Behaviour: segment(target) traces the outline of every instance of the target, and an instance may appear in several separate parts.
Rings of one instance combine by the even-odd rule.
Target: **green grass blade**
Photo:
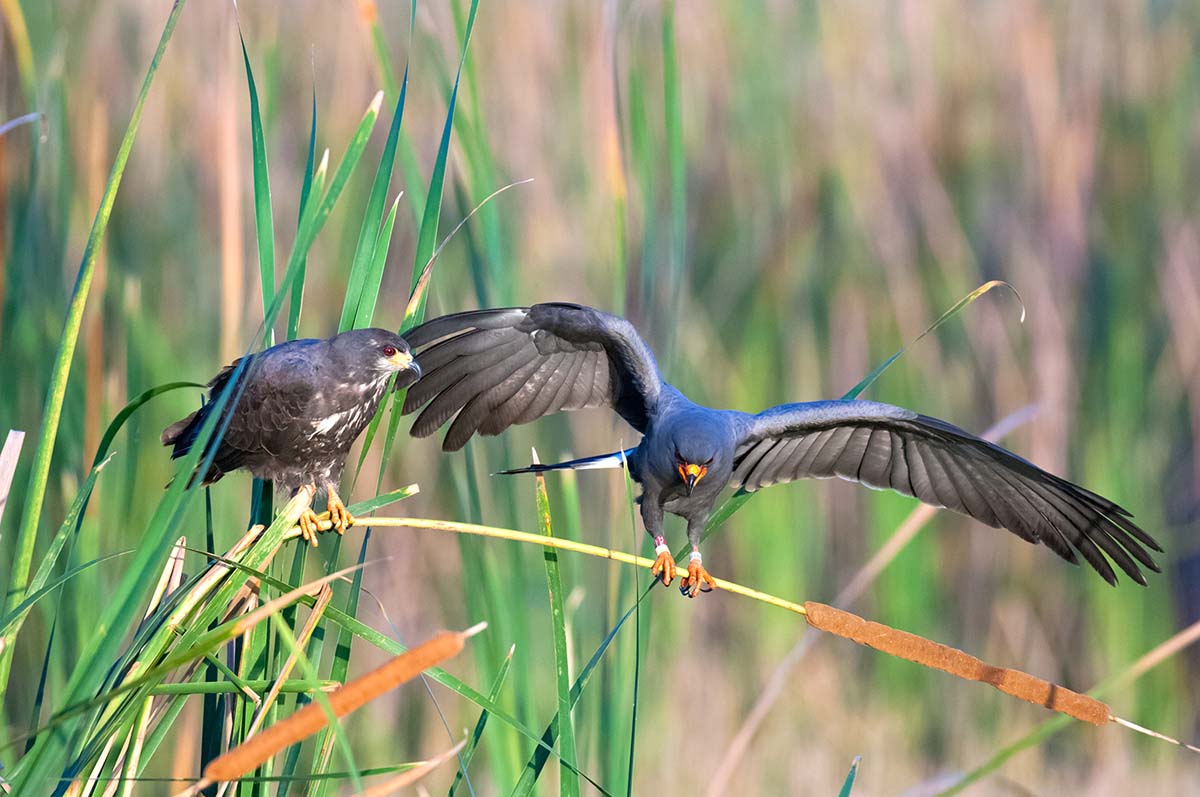
[[[372,286],[370,280],[374,275],[372,267],[375,262],[375,252],[381,238],[381,224],[384,214],[384,207],[394,165],[396,149],[402,121],[408,82],[408,73],[406,69],[387,138],[360,228],[347,285],[338,330],[343,331],[359,325],[357,321],[362,315],[361,298],[366,290],[373,290],[376,295],[379,288],[378,281]],[[391,216],[394,223],[395,208]],[[382,278],[382,271],[377,279]]]
[[[250,103],[255,219],[263,309],[264,314],[271,305],[275,289],[273,212],[265,140],[257,90],[244,38],[239,27],[239,36],[243,57]],[[274,343],[273,331],[269,330],[268,346]]]
[[[118,551],[70,568],[62,574],[51,581],[48,573],[42,578],[37,581],[31,581],[31,587],[26,597],[0,620],[0,633],[7,631],[15,622],[22,620],[27,612],[39,601],[79,574],[99,564],[118,557],[128,555],[131,551]]]
[[[448,797],[454,797],[458,785],[466,778],[466,774],[486,726],[489,714],[485,708],[481,713],[473,729],[466,747],[461,754],[459,762],[460,766],[448,792]],[[511,667],[516,645],[513,645],[501,664],[494,678],[487,697],[493,702],[497,701]]]
[[[181,0],[175,0],[135,102],[131,116],[108,178],[85,248],[67,312],[46,395],[44,410],[20,524],[17,532],[8,586],[6,608],[10,609],[22,600],[26,590],[49,476],[51,461],[73,358],[102,240],[106,232],[115,199],[139,126],[149,90],[185,3]],[[0,653],[0,687],[7,689],[15,638],[21,626],[18,622],[2,640],[4,646]]]
[[[559,569],[557,553],[554,548],[546,547],[543,553],[549,597],[554,645],[558,704],[558,715],[560,719],[560,757],[563,767],[560,777],[560,793],[564,795],[579,795],[578,777],[572,777],[571,770],[577,761],[574,728],[571,711],[569,660],[567,648],[563,602],[563,589]],[[546,537],[553,537],[551,512],[544,477],[539,473],[536,479],[536,501],[538,516]],[[535,450],[533,462],[538,462]]]
[[[269,324],[279,310],[281,299],[296,278],[318,233],[322,228],[361,157],[377,119],[383,96],[381,92],[376,94],[352,136],[337,169],[329,181],[328,187],[322,195],[320,184],[323,169],[319,166],[314,176],[314,185],[319,201],[306,203],[283,281],[279,284],[279,291],[266,314]]]
[[[467,54],[478,7],[478,0],[472,0],[465,30],[460,61],[448,103],[447,113],[430,182],[417,244],[412,281],[412,288],[416,287],[422,268],[432,255],[436,244],[446,166],[460,79]],[[426,298],[422,294],[418,306],[418,317],[422,319]]]
[[[1002,287],[1007,289],[1013,293],[1021,307],[1021,322],[1024,322],[1025,310],[1023,302],[1014,287],[1005,281],[993,280],[981,285],[971,292],[961,298],[920,334],[909,343],[903,346],[886,360],[877,366],[865,377],[842,396],[843,400],[855,399],[912,346],[933,332],[983,295],[994,288]]]
[[[1024,322],[1025,314],[1024,305],[1019,295],[1011,285],[999,280],[993,280],[981,285],[961,298],[912,341],[898,350],[875,368],[841,397],[842,401],[855,399],[911,347],[956,316],[976,300],[992,289],[1000,287],[1007,288],[1015,295],[1021,307],[1020,321]],[[738,490],[723,502],[714,513],[706,525],[702,539],[706,539],[746,503],[755,494]]]
[[[534,742],[547,757],[555,755],[552,744],[547,744],[521,721],[495,701],[439,667],[434,667],[425,671],[425,675],[480,707],[530,741]],[[225,604],[220,600],[251,576],[281,591],[290,591],[296,586],[281,581],[258,568],[279,538],[268,530],[253,550],[263,549],[266,553],[260,556],[247,556],[247,560],[240,562],[218,558],[238,571],[244,577],[222,588],[223,592],[210,601],[221,606]],[[348,628],[360,639],[391,655],[398,655],[409,650],[406,646],[331,605],[326,608],[325,617],[335,625]],[[633,613],[632,608],[604,641],[577,679],[572,691],[573,700],[578,700],[578,695],[625,619]],[[604,794],[609,794],[595,780],[576,768],[572,771]],[[297,599],[300,604],[312,606],[315,598],[306,595]],[[357,513],[359,504],[349,507],[352,513]]]
[[[513,791],[512,795],[527,795],[531,793],[535,782],[549,757],[558,734],[559,718],[557,712],[547,726],[541,738],[541,743],[526,764],[520,781]],[[648,594],[653,585],[652,583],[631,607],[622,615],[597,647],[572,686],[571,693],[572,707],[576,704],[589,682],[591,675],[608,650],[612,642],[629,618],[634,616],[637,606]]]
[[[391,238],[400,200],[399,194],[392,205],[383,224],[379,230],[374,249],[372,262],[361,287],[357,310],[353,322],[353,327],[364,327],[371,326],[389,251]]]
[[[312,187],[315,164],[317,111],[315,90],[314,86],[311,102],[311,115],[309,139],[298,210],[297,226],[302,222]],[[287,339],[292,340],[298,338],[298,330],[303,301],[303,293],[307,261],[305,257],[298,266],[298,274],[292,286],[289,307],[289,315],[287,331]]]
[[[861,756],[856,756],[853,760],[851,767],[848,772],[842,787],[839,791],[839,797],[850,797],[853,787],[859,765],[861,761]]]
[[[5,636],[14,624],[22,621],[31,604],[29,600],[45,585],[56,566],[60,555],[76,528],[77,523],[91,495],[101,470],[111,460],[111,456],[94,466],[80,488],[58,531],[53,538],[38,568],[29,583],[26,599],[13,609],[5,611],[3,618],[0,622],[0,637]]]

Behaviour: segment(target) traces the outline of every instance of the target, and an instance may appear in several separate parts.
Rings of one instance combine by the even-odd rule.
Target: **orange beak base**
[[[690,495],[697,483],[707,475],[707,466],[689,463],[683,464],[678,465],[677,470],[682,480],[685,484],[687,492]]]

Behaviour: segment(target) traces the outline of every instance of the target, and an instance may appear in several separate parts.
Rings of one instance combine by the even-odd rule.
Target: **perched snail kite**
[[[557,303],[455,314],[430,321],[406,335],[425,377],[406,394],[405,413],[424,408],[411,429],[414,436],[428,436],[454,415],[442,448],[459,450],[473,434],[494,435],[509,427],[561,410],[608,405],[644,436],[635,449],[568,462],[519,469],[505,473],[628,466],[632,477],[642,485],[641,516],[658,554],[652,572],[669,586],[677,570],[663,536],[664,511],[685,518],[693,552],[680,590],[690,597],[715,586],[701,562],[698,542],[720,492],[728,485],[748,490],[803,478],[839,478],[916,497],[925,503],[958,511],[991,526],[1006,528],[1029,542],[1042,543],[1073,564],[1080,554],[1109,584],[1117,582],[1110,560],[1141,585],[1146,583],[1138,565],[1159,572],[1147,549],[1162,551],[1153,539],[1133,522],[1128,512],[1105,498],[1044,471],[1024,459],[948,423],[891,405],[867,401],[822,401],[779,405],[756,414],[700,407],[662,379],[652,352],[627,320],[579,305]]]
[[[235,469],[247,469],[257,478],[273,480],[279,491],[292,495],[304,490],[310,503],[318,491],[326,491],[331,523],[339,533],[354,522],[336,490],[350,447],[375,414],[391,376],[396,375],[395,390],[409,386],[422,374],[403,338],[383,329],[356,329],[323,340],[309,339],[286,341],[253,356],[238,376],[240,382],[222,416],[228,425],[202,483],[211,484]],[[209,411],[211,403],[164,429],[161,443],[173,447],[172,459],[186,455],[190,450]],[[209,384],[210,398],[219,395],[235,372],[240,360],[222,369]],[[315,544],[317,516],[309,506],[298,520],[305,538]]]

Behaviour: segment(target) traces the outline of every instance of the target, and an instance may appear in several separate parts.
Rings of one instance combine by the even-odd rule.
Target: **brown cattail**
[[[1096,725],[1105,725],[1113,715],[1105,703],[1020,671],[991,665],[959,650],[878,623],[867,621],[855,615],[821,603],[805,602],[806,620],[813,627],[848,639],[898,657],[969,680],[984,682],[1010,695]]]
[[[328,694],[328,699],[335,717],[345,716],[386,692],[415,677],[425,670],[459,653],[469,637],[484,628],[484,623],[462,632],[441,632],[431,639]],[[209,763],[203,773],[204,780],[209,782],[233,780],[251,771],[288,746],[301,741],[322,729],[327,723],[327,715],[321,702],[313,702]]]

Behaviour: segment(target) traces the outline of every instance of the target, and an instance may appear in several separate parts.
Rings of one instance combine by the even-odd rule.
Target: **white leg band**
[[[690,561],[701,562],[702,558],[700,551],[692,551],[690,555]]]
[[[659,555],[664,554],[669,554],[670,550],[668,546],[664,543],[658,544],[655,549],[655,553]]]

